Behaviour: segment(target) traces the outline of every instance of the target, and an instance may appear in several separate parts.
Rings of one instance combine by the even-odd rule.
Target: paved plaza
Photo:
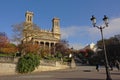
[[[34,73],[28,74],[24,74],[10,75],[6,75],[2,76],[1,74],[0,79],[1,80],[104,80],[106,79],[106,75],[105,68],[103,67],[101,67],[99,72],[98,73],[95,69],[95,66],[80,66],[74,69],[59,70],[55,71],[41,72]],[[110,72],[112,79],[113,80],[120,80],[120,71],[118,71],[115,67],[113,71],[110,71]]]

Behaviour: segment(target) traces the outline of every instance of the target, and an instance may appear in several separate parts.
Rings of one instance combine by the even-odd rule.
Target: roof
[[[55,38],[52,36],[46,35],[42,35],[44,36],[34,36],[33,39],[46,40],[55,40],[55,41],[59,39]]]

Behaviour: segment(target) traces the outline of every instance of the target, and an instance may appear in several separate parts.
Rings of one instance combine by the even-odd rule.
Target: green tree
[[[120,60],[120,53],[119,55],[120,49],[120,43],[119,39],[115,37],[112,37],[108,39],[105,39],[106,50],[108,59],[110,61],[117,59]],[[97,43],[98,48],[103,49],[103,45],[101,40],[100,39]],[[105,52],[101,51],[99,53],[103,54]]]
[[[28,73],[34,71],[36,67],[38,67],[40,64],[40,57],[36,54],[29,53],[25,55],[19,59],[17,66],[17,71],[20,73]]]

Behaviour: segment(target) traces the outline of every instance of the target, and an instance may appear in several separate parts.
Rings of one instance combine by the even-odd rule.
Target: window
[[[59,26],[59,23],[57,22],[55,22],[55,26]]]

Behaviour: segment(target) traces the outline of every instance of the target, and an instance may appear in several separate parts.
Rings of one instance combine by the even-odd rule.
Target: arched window
[[[32,16],[30,16],[30,21],[32,21]]]
[[[59,23],[57,22],[55,22],[55,26],[59,26]]]
[[[28,14],[28,19],[27,19],[29,22],[29,16]]]

